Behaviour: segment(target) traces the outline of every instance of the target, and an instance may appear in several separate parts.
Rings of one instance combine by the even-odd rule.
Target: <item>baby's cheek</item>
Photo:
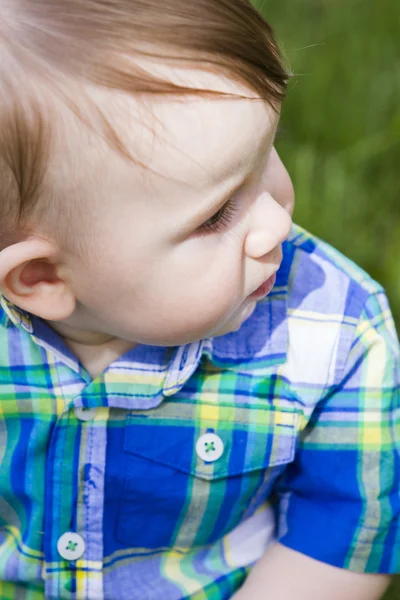
[[[231,314],[237,305],[232,300],[233,294],[229,294],[229,287],[223,289],[223,283],[222,286],[214,287],[209,285],[208,289],[192,289],[190,293],[186,295],[186,300],[181,296],[176,305],[174,311],[174,321],[184,326],[194,332],[205,333],[215,328],[215,325],[226,319],[227,315]]]

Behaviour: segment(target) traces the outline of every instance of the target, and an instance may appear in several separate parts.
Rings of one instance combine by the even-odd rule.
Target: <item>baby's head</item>
[[[247,0],[145,0],[0,0],[0,290],[13,304],[44,319],[65,336],[96,339],[119,338],[141,343],[171,346],[236,330],[249,317],[268,285],[260,293],[252,294],[267,278],[270,285],[281,260],[281,244],[290,231],[293,196],[291,181],[273,146],[288,77],[270,29]]]

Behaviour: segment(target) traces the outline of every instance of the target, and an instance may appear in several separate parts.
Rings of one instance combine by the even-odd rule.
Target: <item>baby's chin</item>
[[[257,303],[256,301],[250,301],[252,302],[247,302],[241,307],[235,313],[230,319],[219,328],[215,330],[211,337],[219,337],[231,333],[238,331],[245,321],[247,321],[252,315],[256,307]]]

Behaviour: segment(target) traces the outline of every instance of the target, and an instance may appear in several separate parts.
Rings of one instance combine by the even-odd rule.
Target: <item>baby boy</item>
[[[378,600],[400,565],[399,455],[395,440],[399,429],[399,346],[383,287],[336,251],[291,222],[294,196],[291,180],[274,147],[288,76],[269,26],[246,0],[0,0],[0,600],[207,600]]]

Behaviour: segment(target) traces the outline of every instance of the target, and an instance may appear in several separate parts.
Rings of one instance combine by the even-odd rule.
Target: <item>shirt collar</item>
[[[8,327],[13,325],[25,331],[30,334],[34,333],[33,332],[33,327],[31,318],[30,314],[26,312],[14,305],[4,297],[5,296],[0,295],[0,304],[3,311],[0,311],[0,326]]]

